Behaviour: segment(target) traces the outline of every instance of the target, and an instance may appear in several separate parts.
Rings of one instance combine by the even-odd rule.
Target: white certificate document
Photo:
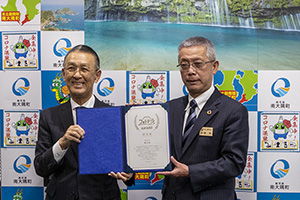
[[[127,112],[125,116],[126,138],[127,164],[134,170],[141,170],[158,171],[163,169],[169,164],[170,160],[169,139],[168,116],[168,112],[162,105],[156,104],[158,105],[136,106],[132,106]]]

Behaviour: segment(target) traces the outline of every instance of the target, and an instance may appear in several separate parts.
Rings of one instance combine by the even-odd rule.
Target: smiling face
[[[62,70],[63,78],[70,92],[71,97],[74,101],[80,105],[84,104],[93,94],[93,87],[94,83],[97,83],[100,78],[101,74],[101,69],[96,70],[96,63],[95,58],[92,54],[78,51],[73,51],[75,52],[70,53],[65,60],[64,64],[64,68]]]
[[[182,70],[180,70],[182,79],[189,92],[190,95],[194,98],[195,98],[200,95],[206,91],[210,88],[212,84],[213,76],[217,71],[218,70],[219,62],[217,61],[213,61],[215,62],[205,64],[202,68],[198,69],[195,68],[191,65],[186,71]],[[206,54],[206,47],[204,46],[193,46],[191,47],[186,47],[182,48],[179,52],[178,59],[179,64],[182,63],[187,63],[191,64],[197,62],[203,62],[210,61]]]

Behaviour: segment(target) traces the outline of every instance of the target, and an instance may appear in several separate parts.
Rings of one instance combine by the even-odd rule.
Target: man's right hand
[[[81,141],[84,137],[85,131],[78,125],[71,125],[67,130],[63,137],[59,139],[59,144],[62,149],[63,150],[67,149],[70,145],[72,141],[79,143],[81,142]]]

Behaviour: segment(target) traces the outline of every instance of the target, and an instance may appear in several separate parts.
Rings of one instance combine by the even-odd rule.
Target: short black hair
[[[90,47],[86,45],[80,44],[81,45],[77,45],[70,50],[64,58],[64,64],[65,62],[65,61],[69,54],[76,51],[81,52],[89,53],[90,54],[94,56],[96,65],[95,67],[97,72],[98,69],[100,69],[100,60],[98,54]]]

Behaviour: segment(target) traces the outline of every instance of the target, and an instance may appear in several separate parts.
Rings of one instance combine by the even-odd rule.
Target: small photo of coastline
[[[53,1],[42,0],[41,7],[41,30],[44,31],[84,31],[84,0],[74,0],[70,1],[66,0],[51,0]]]

